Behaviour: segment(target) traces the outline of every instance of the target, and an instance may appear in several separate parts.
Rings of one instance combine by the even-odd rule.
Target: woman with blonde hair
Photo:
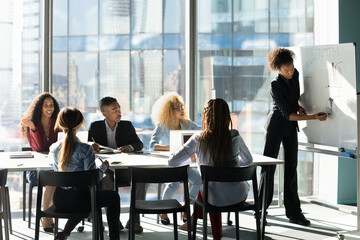
[[[170,151],[169,143],[170,144],[169,134],[170,130],[190,130],[199,129],[199,127],[188,118],[182,97],[176,93],[168,93],[158,99],[152,109],[152,120],[155,126],[150,142],[150,149],[157,151]],[[193,168],[189,168],[189,180],[192,184],[189,194],[191,200],[195,200],[201,185],[201,178],[199,172]],[[180,184],[177,182],[173,183],[167,183],[164,190],[162,198],[165,199],[171,199],[179,188]],[[160,214],[161,222],[165,225],[171,224],[167,214]],[[183,220],[186,221],[186,216],[183,216]]]
[[[41,152],[48,152],[50,145],[57,141],[57,136],[58,130],[54,129],[56,119],[59,112],[59,105],[55,98],[49,92],[45,92],[40,94],[32,101],[20,123],[20,130],[22,138],[28,141],[32,151]],[[44,192],[43,209],[46,210],[52,205],[52,196],[54,191],[54,187],[46,187]],[[42,225],[45,232],[53,232],[53,220],[50,218],[42,218]],[[37,171],[27,171],[27,181],[37,184]]]
[[[50,147],[49,160],[53,160],[53,165],[54,171],[62,171],[71,172],[91,170],[99,168],[99,182],[109,165],[108,161],[99,161],[98,168],[95,163],[95,155],[92,146],[82,142],[75,136],[81,126],[85,127],[85,121],[82,114],[78,109],[71,107],[66,107],[61,110],[57,119],[55,127],[63,130],[66,134],[64,140],[56,142]],[[53,200],[55,208],[68,211],[79,210],[89,211],[90,207],[90,194],[89,189],[73,188],[56,188],[54,193]],[[110,239],[119,239],[119,229],[120,201],[119,195],[114,190],[97,190],[96,195],[96,204],[98,208],[106,207],[106,212],[109,229],[109,235]],[[67,239],[71,232],[82,219],[80,218],[70,218],[67,222],[63,231],[57,234],[56,239]]]

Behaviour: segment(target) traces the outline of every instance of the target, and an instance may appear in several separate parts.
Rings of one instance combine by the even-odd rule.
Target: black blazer
[[[298,130],[298,126],[297,121],[290,121],[289,117],[291,113],[297,113],[299,106],[298,102],[300,97],[299,74],[297,70],[295,69],[293,76],[291,80],[286,80],[280,73],[271,83],[271,88],[270,93],[273,99],[273,107],[270,113],[269,113],[265,127],[266,131],[275,132],[283,136],[287,136],[291,134],[293,130]]]
[[[117,147],[119,147],[127,145],[131,145],[134,149],[134,151],[138,151],[143,148],[143,144],[137,135],[135,129],[130,121],[120,121],[117,126],[115,138],[116,139]],[[94,138],[95,142],[101,144],[99,145],[108,146],[106,130],[105,119],[104,120],[92,122],[90,126],[88,137],[88,141],[93,141],[92,138]]]

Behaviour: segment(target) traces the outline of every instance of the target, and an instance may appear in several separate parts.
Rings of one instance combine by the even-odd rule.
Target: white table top
[[[129,153],[131,154],[124,153],[116,154],[95,154],[99,157],[105,160],[109,161],[111,168],[122,168],[132,166],[167,166],[170,153],[168,152],[163,152],[158,151],[154,152],[145,152],[142,154]],[[52,164],[47,158],[47,154],[41,153],[33,152],[34,158],[10,158],[10,154],[13,152],[0,152],[0,168],[6,168],[10,171],[44,170],[52,169]],[[253,158],[253,163],[256,165],[267,165],[282,164],[285,162],[282,160],[276,159],[264,156],[257,154],[252,154]],[[113,162],[122,162],[119,164],[110,164]],[[191,166],[196,166],[196,163],[192,163]]]
[[[51,164],[47,159],[47,154],[43,153],[33,152],[32,153],[34,157],[32,158],[10,158],[10,154],[16,153],[14,152],[0,152],[0,168],[7,168],[9,172],[14,171],[12,172],[20,171],[35,170],[39,169],[44,170],[48,170],[52,169],[52,165]]]
[[[168,159],[171,154],[166,151],[154,151],[152,152],[145,152],[142,154],[138,154],[134,153],[128,154],[124,153],[118,154],[97,154],[97,156],[105,160],[109,161],[111,168],[117,168],[133,166],[168,166]],[[276,159],[257,154],[252,154],[253,158],[253,164],[258,166],[265,165],[283,164],[285,162],[282,160]],[[121,164],[117,164],[113,165],[112,162],[121,162]],[[193,162],[190,165],[195,167],[197,163]]]

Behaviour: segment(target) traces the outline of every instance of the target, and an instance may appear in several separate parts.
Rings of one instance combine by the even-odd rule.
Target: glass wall
[[[20,0],[16,1],[10,0],[1,0],[0,5],[0,81],[2,89],[0,92],[0,151],[19,151],[23,146],[28,145],[27,141],[21,139],[19,128],[20,120],[34,97],[41,92],[41,73],[40,69],[41,43],[41,34],[40,21],[41,17],[40,6],[41,2],[38,0]],[[11,208],[15,210],[21,207],[22,194],[21,190],[22,184],[22,172],[9,172],[7,180],[11,196]]]
[[[175,91],[179,93],[185,98],[185,0],[54,0],[53,39],[53,92],[62,105],[73,105],[79,107],[84,113],[88,125],[92,121],[102,118],[98,108],[98,101],[105,96],[112,96],[118,99],[125,119],[132,120],[135,127],[139,130],[153,129],[150,117],[152,107],[157,98],[169,91]],[[149,139],[143,139],[146,146]]]
[[[270,73],[267,67],[266,56],[269,50],[276,47],[302,46],[313,45],[314,41],[313,28],[313,0],[256,0],[252,1],[240,0],[198,0],[197,11],[198,30],[197,35],[197,48],[196,103],[197,123],[201,122],[200,114],[205,104],[215,92],[216,96],[224,99],[228,102],[231,112],[234,113],[233,120],[234,127],[238,129],[252,152],[262,154],[264,143],[264,125],[268,114],[272,106],[272,100],[269,93],[269,84],[275,73]],[[312,186],[308,180],[312,173],[308,155],[299,153],[299,183],[305,183],[300,185],[300,192],[308,194]]]
[[[40,91],[41,86],[40,63],[40,0],[27,0],[19,1],[5,0],[0,2],[0,53],[0,80],[3,91],[0,92],[0,150],[11,151],[16,151],[21,149],[23,143],[20,138],[19,125],[22,116],[32,100]]]

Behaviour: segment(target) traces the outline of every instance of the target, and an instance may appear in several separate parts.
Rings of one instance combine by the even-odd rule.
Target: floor
[[[355,230],[356,226],[356,222],[355,207],[339,208],[335,206],[325,206],[317,203],[310,199],[305,199],[302,203],[303,214],[311,221],[311,226],[305,227],[289,223],[284,214],[284,208],[275,206],[270,206],[268,215],[265,239],[268,240],[272,239],[281,240],[298,240],[302,239],[323,240],[337,239],[337,231],[348,231]],[[136,236],[137,239],[157,240],[166,239],[173,239],[173,225],[164,226],[160,224],[156,224],[156,215],[146,215],[140,219],[145,232]],[[22,221],[22,212],[20,210],[12,213],[13,223],[13,234],[9,236],[11,240],[30,239],[34,239],[34,216],[32,219],[32,229],[27,228],[27,221]],[[240,213],[240,239],[247,240],[256,239],[255,224],[254,214],[250,212]],[[86,221],[84,232],[78,232],[74,231],[68,239],[91,239],[91,224]],[[233,226],[227,226],[224,219],[223,229],[224,236],[223,240],[235,239],[235,230]],[[125,226],[128,216],[128,208],[122,208],[121,221]],[[53,239],[53,235],[41,231],[40,239]],[[202,221],[198,222],[197,239],[202,239],[201,228],[202,230]],[[122,230],[120,237],[122,239],[128,239],[128,230]],[[179,239],[187,239],[186,232],[179,230]],[[212,239],[210,226],[208,228],[208,238]],[[106,225],[106,217],[103,215],[104,225]],[[234,213],[230,217],[234,222]],[[223,218],[227,217],[227,214],[223,214]],[[109,238],[105,232],[105,239]],[[62,220],[60,227],[65,223]],[[179,218],[178,222],[182,223]]]

